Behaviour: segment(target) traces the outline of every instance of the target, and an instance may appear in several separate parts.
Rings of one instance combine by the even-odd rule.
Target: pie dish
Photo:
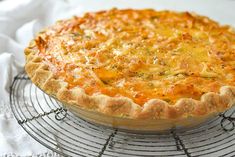
[[[87,13],[81,17],[74,16],[72,19],[62,20],[38,33],[25,50],[26,61],[25,69],[32,82],[48,94],[63,102],[66,106],[85,118],[89,113],[91,121],[100,121],[98,117],[105,117],[99,122],[119,126],[119,122],[112,124],[113,119],[121,119],[123,125],[127,126],[134,125],[141,121],[143,125],[155,123],[171,123],[165,129],[173,126],[177,123],[179,124],[200,122],[210,116],[224,111],[232,107],[235,101],[235,31],[229,26],[222,26],[207,17],[188,12],[158,11],[147,9],[142,10],[128,9],[123,10],[111,9],[111,10]],[[107,116],[112,119],[106,121]]]

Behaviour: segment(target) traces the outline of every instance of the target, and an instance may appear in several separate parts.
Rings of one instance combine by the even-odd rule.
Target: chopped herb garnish
[[[86,34],[85,38],[90,39],[91,39],[91,36],[87,35]]]
[[[159,71],[159,76],[161,76],[165,75],[165,71],[161,71],[160,73]]]
[[[72,35],[76,36],[80,36],[81,34],[78,32],[74,32],[76,33],[72,33]]]

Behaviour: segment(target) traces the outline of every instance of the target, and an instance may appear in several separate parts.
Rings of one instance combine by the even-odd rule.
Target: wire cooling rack
[[[197,127],[187,130],[173,130],[169,132],[153,134],[141,134],[124,132],[117,129],[108,128],[92,124],[80,118],[75,116],[64,108],[61,103],[46,95],[34,85],[31,82],[24,72],[15,77],[14,81],[11,87],[11,93],[10,97],[12,110],[18,122],[28,134],[40,143],[50,149],[64,156],[92,156],[117,157],[136,156],[180,156],[184,157],[201,156],[206,156],[210,157],[223,156],[230,157],[235,156],[235,133],[234,124],[235,110],[234,108]]]

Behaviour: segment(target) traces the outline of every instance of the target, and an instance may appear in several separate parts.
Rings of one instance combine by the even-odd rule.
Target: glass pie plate
[[[171,119],[173,120],[165,119],[148,119],[150,120],[142,119],[134,119],[119,117],[115,117],[107,115],[94,111],[87,110],[83,109],[78,106],[69,104],[64,104],[69,111],[70,111],[77,116],[89,122],[100,125],[113,128],[120,129],[125,131],[138,132],[160,132],[169,131],[173,129],[189,129],[209,120],[215,117],[219,113],[215,114],[210,114],[205,116],[197,117],[192,117],[177,119]]]

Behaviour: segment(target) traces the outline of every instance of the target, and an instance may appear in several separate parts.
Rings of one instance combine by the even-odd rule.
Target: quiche
[[[232,107],[235,101],[235,31],[229,26],[222,26],[207,17],[188,12],[160,11],[149,9],[138,10],[134,9],[112,9],[103,11],[86,13],[80,17],[75,16],[70,19],[61,20],[39,32],[25,50],[26,61],[25,69],[32,82],[45,92],[62,102],[69,108],[71,106],[102,115],[137,120],[168,120],[185,119],[190,117],[197,118],[222,112]]]

